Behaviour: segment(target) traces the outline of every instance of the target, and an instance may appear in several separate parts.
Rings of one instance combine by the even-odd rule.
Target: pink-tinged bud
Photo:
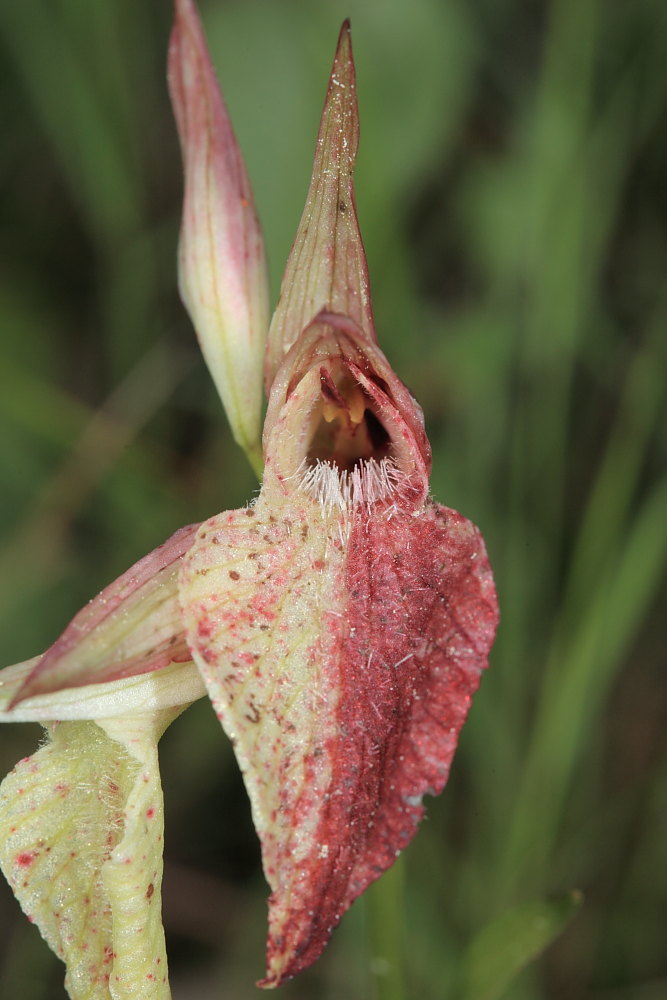
[[[112,681],[153,671],[173,662],[180,663],[192,659],[185,641],[178,600],[177,581],[181,559],[193,542],[198,524],[181,528],[164,543],[140,560],[81,609],[53,645],[38,660],[11,703],[10,708],[27,698],[64,689]]]
[[[263,354],[268,326],[268,290],[263,242],[247,174],[217,82],[193,0],[175,0],[175,20],[170,43],[168,79],[184,160],[185,194],[179,253],[179,280],[181,295],[191,317],[203,353],[227,413],[235,439],[245,449],[255,467],[261,470],[260,435]]]
[[[317,140],[312,178],[305,206],[283,278],[279,302],[271,323],[265,363],[265,384],[268,397],[275,376],[287,353],[304,329],[322,311],[342,314],[355,322],[367,342],[376,342],[366,259],[357,218],[353,184],[353,174],[359,139],[359,127],[355,72],[351,45],[350,26],[347,20],[341,29]]]
[[[267,356],[267,380],[271,388],[264,433],[265,474],[260,495],[252,508],[220,514],[203,524],[181,567],[180,592],[188,644],[242,769],[262,847],[264,871],[271,888],[265,986],[277,986],[315,961],[350,903],[391,864],[410,841],[423,814],[422,797],[443,790],[460,731],[494,640],[498,611],[492,576],[480,531],[458,513],[434,503],[428,497],[430,453],[420,409],[375,343],[365,262],[352,195],[351,174],[357,143],[357,118],[348,24],[342,31],[324,111],[308,201],[284,279],[281,301],[271,330]]]

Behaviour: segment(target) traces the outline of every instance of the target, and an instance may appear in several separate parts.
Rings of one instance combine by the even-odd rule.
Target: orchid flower
[[[265,468],[259,497],[250,505],[180,530],[90,602],[44,655],[0,672],[0,719],[44,721],[49,739],[33,756],[21,761],[0,787],[0,864],[23,908],[67,967],[66,986],[73,1000],[169,997],[160,905],[163,822],[156,744],[165,727],[190,703],[207,693],[237,756],[249,796],[270,892],[266,975],[260,986],[277,986],[315,961],[348,906],[393,863],[413,837],[424,811],[422,797],[440,793],[495,633],[498,605],[481,534],[465,517],[430,500],[428,486],[431,458],[421,409],[393,371],[377,343],[352,179],[358,142],[358,116],[349,23],[342,27],[321,120],[310,189],[269,329],[263,246],[247,175],[215,77],[192,0],[176,0],[168,76],[185,162],[185,201],[180,250],[180,288],[237,439],[258,465],[262,364],[268,402],[261,447]]]

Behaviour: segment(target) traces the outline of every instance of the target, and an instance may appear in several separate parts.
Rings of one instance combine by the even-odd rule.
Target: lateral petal
[[[191,659],[180,618],[177,585],[180,561],[194,539],[198,525],[190,525],[179,530],[164,543],[135,564],[79,611],[59,638],[36,663],[11,703],[11,708],[24,699],[68,688],[111,681],[153,671],[173,662],[185,662]]]
[[[40,657],[29,660],[0,670],[0,722],[40,722],[45,724],[54,719],[61,721],[95,720],[140,712],[155,712],[169,708],[189,705],[206,694],[206,689],[194,662],[173,663],[152,672],[98,684],[91,684],[75,688],[65,688],[61,690],[23,699],[10,710],[9,705],[16,700],[16,695]]]
[[[370,504],[343,490],[341,505],[323,503],[333,486],[314,497],[296,486],[288,500],[278,507],[272,492],[247,510],[223,514],[204,523],[181,569],[181,595],[188,640],[223,726],[230,737],[243,772],[261,842],[265,874],[272,889],[265,986],[276,986],[316,960],[348,905],[391,864],[412,837],[423,811],[422,795],[439,792],[445,784],[458,737],[495,632],[498,611],[488,562],[479,531],[457,513],[427,502],[416,510],[391,498]],[[339,477],[331,468],[322,475]]]

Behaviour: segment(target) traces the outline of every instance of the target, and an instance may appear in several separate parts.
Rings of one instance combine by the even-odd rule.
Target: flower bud
[[[184,207],[179,250],[179,283],[181,295],[194,325],[204,357],[225,408],[236,441],[245,450],[257,472],[261,471],[260,432],[262,397],[262,365],[268,321],[268,288],[263,240],[244,163],[217,82],[193,0],[176,0],[174,25],[169,50],[169,85],[182,149],[185,177]]]

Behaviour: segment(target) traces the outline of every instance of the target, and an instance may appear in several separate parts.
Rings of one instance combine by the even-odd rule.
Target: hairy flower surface
[[[3,720],[45,720],[50,741],[13,771],[0,788],[0,863],[25,910],[67,965],[67,987],[73,999],[169,997],[160,914],[162,810],[155,743],[168,723],[206,690],[234,749],[246,782],[270,891],[266,986],[277,986],[314,962],[351,901],[390,866],[416,833],[424,795],[441,791],[496,630],[498,605],[481,533],[461,515],[432,501],[428,491],[431,458],[421,410],[378,348],[352,182],[358,139],[357,101],[348,23],[341,31],[318,137],[312,180],[267,340],[263,251],[247,177],[215,79],[192,0],[177,0],[168,71],[185,162],[186,190],[181,249],[181,288],[236,435],[255,462],[256,386],[263,372],[256,344],[266,342],[263,373],[269,401],[262,441],[264,472],[260,495],[252,505],[182,529],[83,608],[45,656],[0,673]]]

